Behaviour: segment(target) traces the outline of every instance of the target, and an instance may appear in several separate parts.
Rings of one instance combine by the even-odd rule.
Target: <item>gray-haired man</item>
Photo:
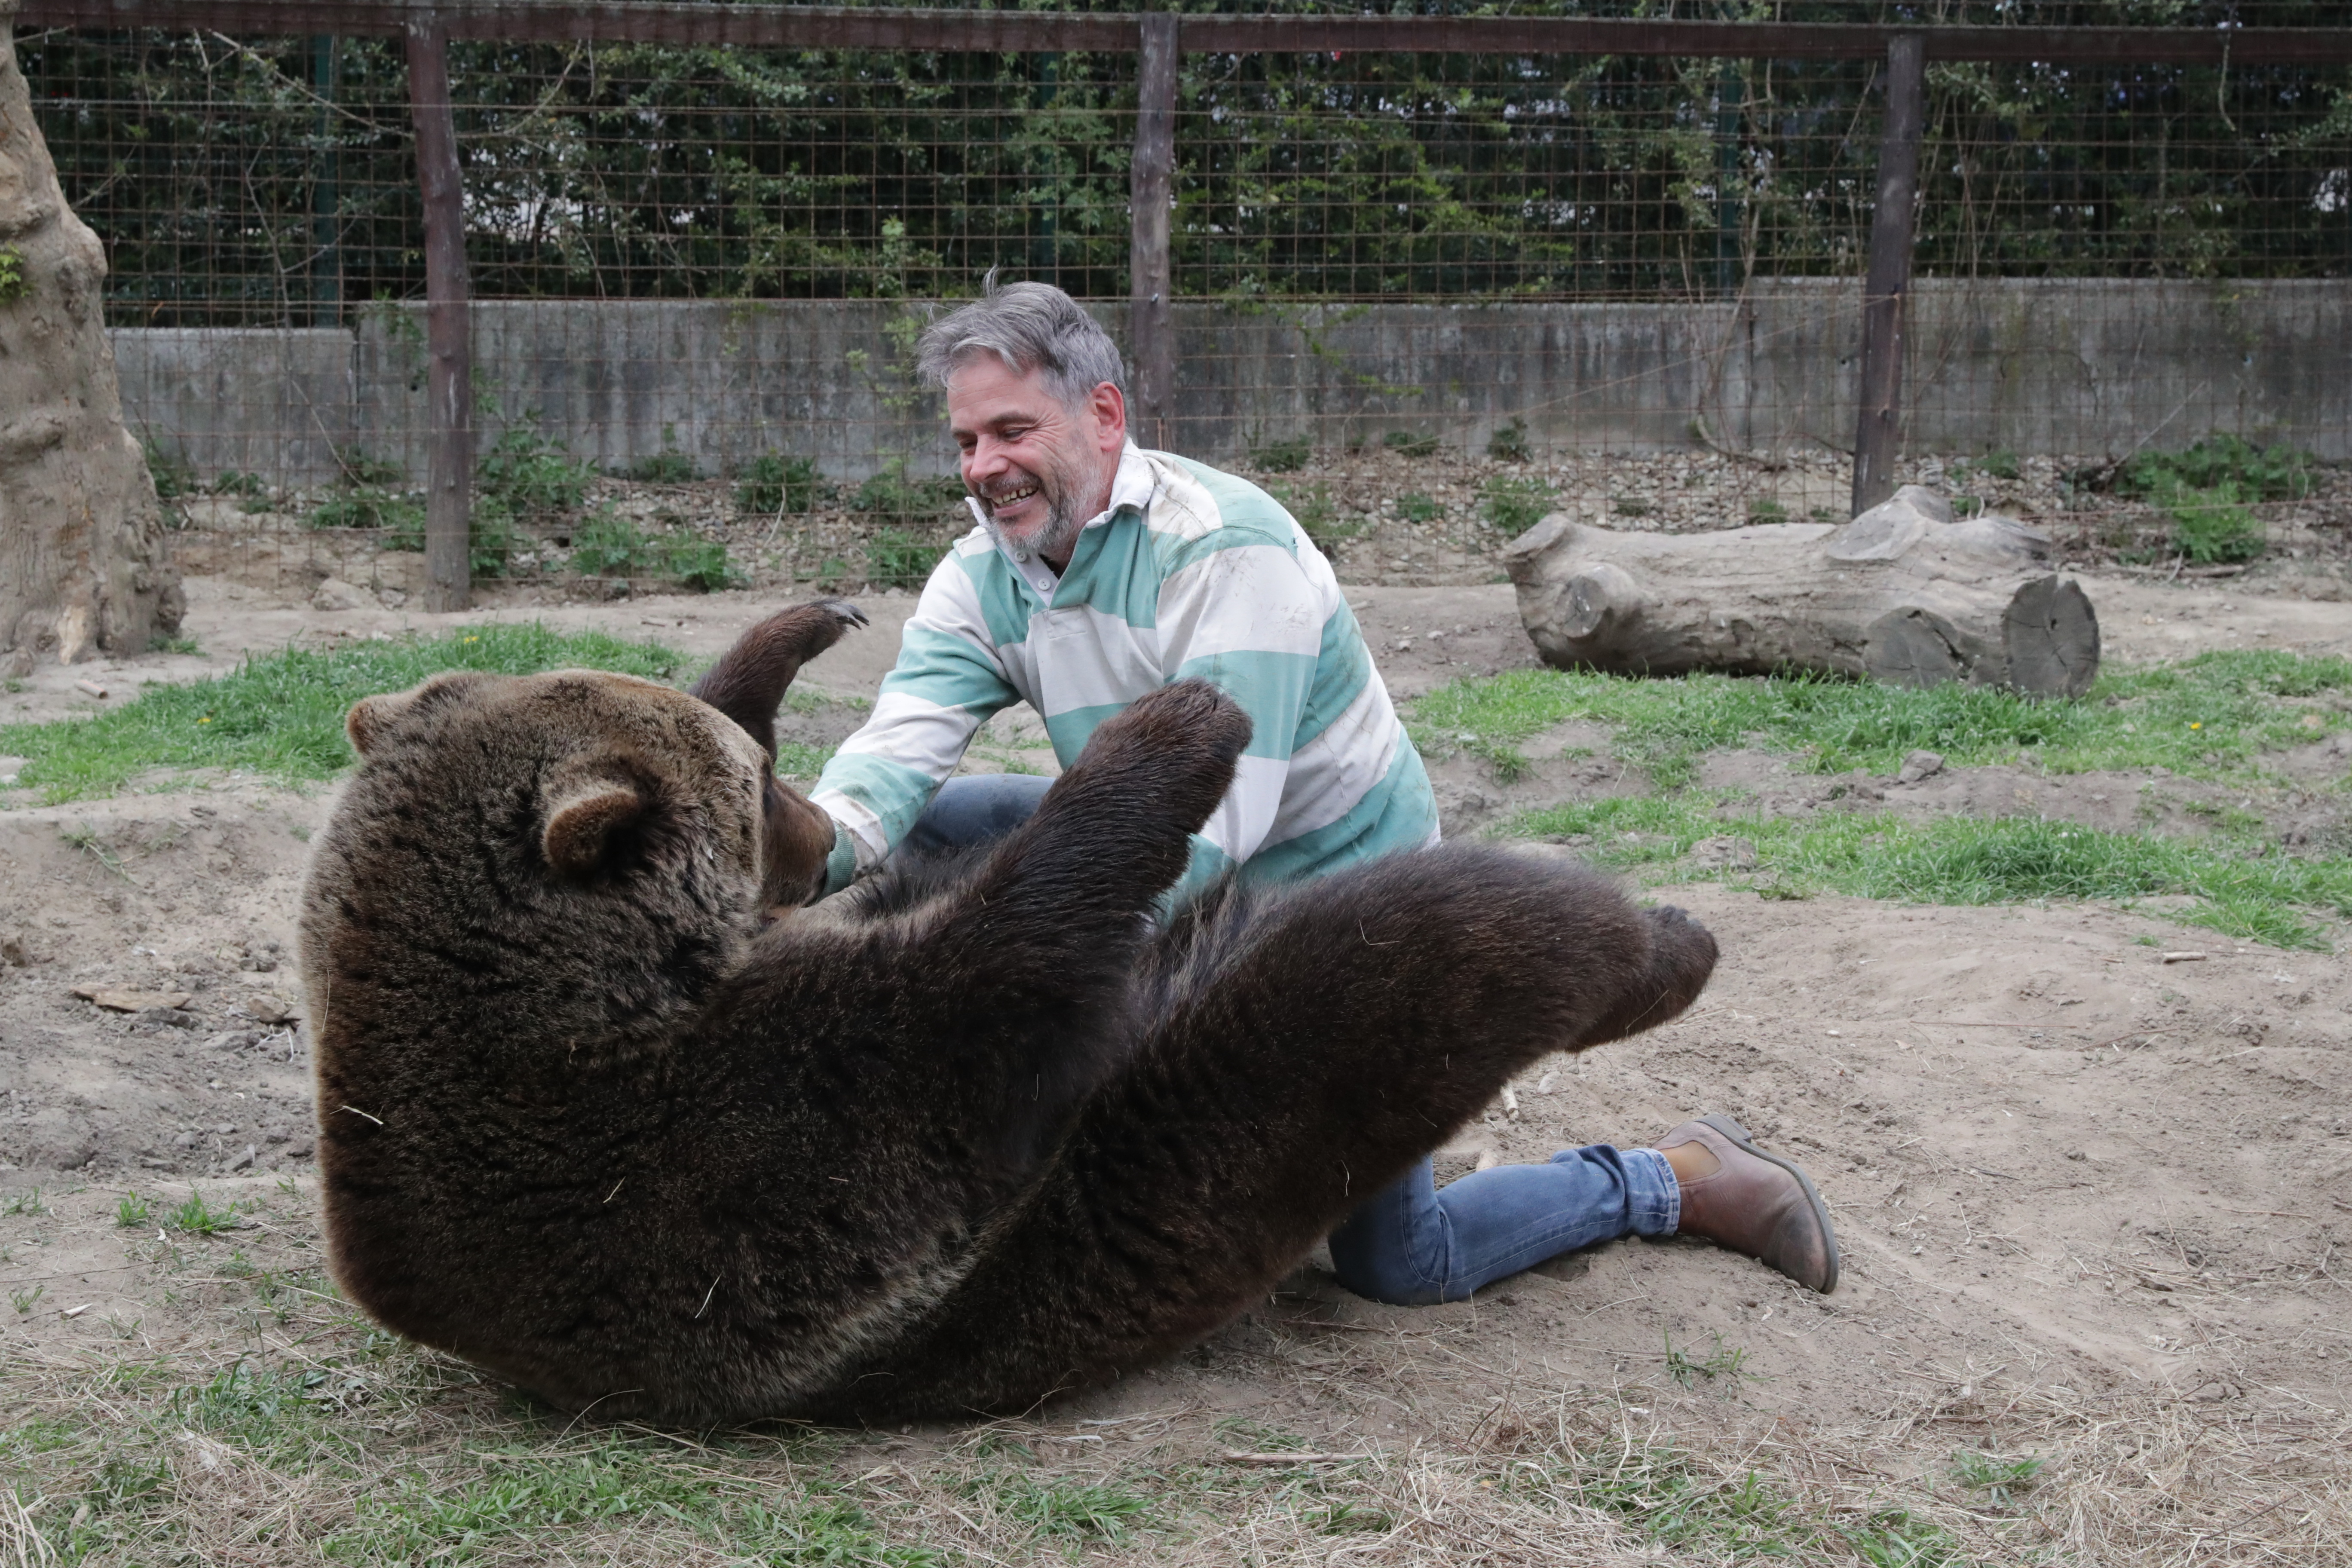
[[[1136,448],[1127,437],[1123,364],[1108,336],[1060,289],[1029,282],[998,289],[933,323],[918,349],[922,375],[943,391],[976,523],[929,578],[869,722],[828,763],[813,797],[839,825],[828,882],[837,889],[905,841],[926,847],[978,844],[1008,831],[1036,807],[1047,780],[951,777],[976,730],[1000,709],[1024,700],[1041,715],[1065,767],[1101,721],[1157,687],[1194,676],[1221,686],[1252,716],[1255,732],[1227,798],[1197,837],[1177,902],[1224,875],[1257,882],[1303,879],[1435,842],[1438,818],[1425,770],[1394,710],[1329,564],[1286,510],[1256,486],[1190,459]],[[1628,1234],[1699,1234],[1760,1258],[1819,1290],[1834,1286],[1838,1255],[1824,1206],[1797,1167],[1758,1149],[1728,1118],[1712,1117],[1675,1129],[1656,1149],[1564,1151],[1548,1163],[1483,1171],[1435,1192],[1427,1160],[1363,1207],[1331,1240],[1339,1278],[1359,1293],[1402,1304],[1454,1300],[1566,1249]]]

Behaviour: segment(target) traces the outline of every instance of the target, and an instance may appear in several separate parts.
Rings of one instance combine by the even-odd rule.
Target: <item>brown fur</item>
[[[1225,697],[1199,681],[1166,687],[1105,724],[1027,826],[967,867],[917,868],[852,896],[847,920],[762,919],[780,889],[810,886],[800,797],[772,781],[767,727],[792,668],[841,633],[839,611],[812,605],[772,619],[689,695],[614,675],[446,676],[352,711],[362,762],[320,839],[305,900],[302,949],[316,1033],[327,1237],[345,1291],[387,1326],[472,1360],[572,1409],[692,1422],[794,1414],[864,1416],[1012,1407],[1164,1357],[1241,1311],[1347,1213],[1482,1108],[1511,1073],[1549,1049],[1587,1046],[1674,1017],[1706,984],[1715,943],[1675,910],[1638,911],[1588,873],[1470,847],[1409,854],[1273,894],[1223,889],[1161,931],[1149,916],[1230,780],[1250,724]]]

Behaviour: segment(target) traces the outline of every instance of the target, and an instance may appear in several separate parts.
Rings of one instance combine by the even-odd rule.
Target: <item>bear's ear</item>
[[[355,751],[363,758],[369,757],[389,729],[413,703],[415,692],[383,694],[363,699],[352,707],[346,716],[346,733]]]
[[[345,732],[362,759],[373,755],[401,719],[428,710],[498,678],[477,671],[443,671],[406,692],[383,694],[362,700],[348,710]]]
[[[580,878],[593,872],[604,863],[614,834],[635,821],[648,806],[647,797],[628,784],[606,779],[583,783],[551,802],[542,837],[542,849],[548,863],[562,874]]]

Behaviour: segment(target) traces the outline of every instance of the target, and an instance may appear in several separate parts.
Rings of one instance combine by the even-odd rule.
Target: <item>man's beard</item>
[[[980,502],[983,526],[1003,549],[1016,561],[1025,563],[1034,558],[1067,560],[1088,518],[1077,514],[1077,497],[1089,488],[1067,465],[1050,463],[1035,473],[1016,469],[992,487],[1000,495],[1035,485],[1048,510],[1044,526],[1033,535],[1016,539],[996,521],[988,493],[973,491]]]

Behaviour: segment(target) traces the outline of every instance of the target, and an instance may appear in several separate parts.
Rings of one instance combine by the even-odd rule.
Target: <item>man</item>
[[[1328,563],[1280,505],[1245,480],[1128,441],[1120,356],[1107,334],[1060,289],[1028,282],[997,289],[932,324],[919,343],[919,374],[943,392],[977,527],[955,545],[929,580],[869,721],[828,763],[813,797],[838,824],[827,888],[837,890],[904,842],[927,848],[976,845],[1002,836],[1034,811],[1049,781],[1024,776],[950,777],[979,725],[1017,700],[1039,712],[1063,765],[1074,763],[1096,725],[1150,690],[1183,678],[1202,677],[1232,694],[1256,726],[1229,795],[1198,836],[1175,904],[1228,873],[1249,882],[1301,879],[1437,841],[1437,816],[1426,772],[1397,717]],[[1428,1161],[1366,1204],[1330,1240],[1339,1278],[1360,1294],[1403,1305],[1454,1300],[1562,1251],[1625,1235],[1696,1234],[1759,1258],[1820,1291],[1834,1287],[1838,1254],[1825,1208],[1801,1171],[1757,1148],[1727,1117],[1677,1127],[1655,1148],[1566,1150],[1543,1165],[1495,1167],[1435,1191]]]

